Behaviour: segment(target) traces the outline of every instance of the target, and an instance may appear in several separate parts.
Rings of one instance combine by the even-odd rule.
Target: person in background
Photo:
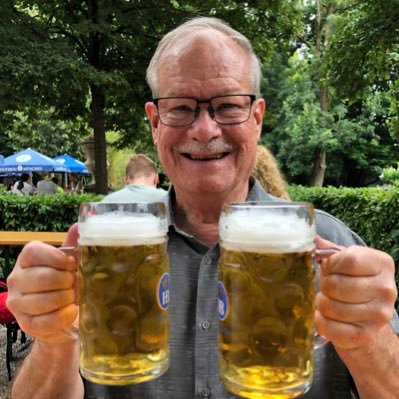
[[[35,189],[32,183],[32,179],[30,175],[26,173],[23,173],[18,181],[14,184],[12,192],[18,195],[19,196],[29,196],[34,194],[35,193]]]
[[[36,187],[36,191],[38,195],[52,195],[58,192],[57,187],[57,186],[50,178],[50,176],[46,175],[45,176],[45,177],[38,181]]]
[[[274,196],[288,200],[290,200],[290,198],[286,188],[286,184],[278,166],[277,160],[271,152],[264,146],[259,144],[257,147],[255,168],[252,174],[259,182],[266,192]]]
[[[157,188],[159,177],[155,163],[150,158],[143,154],[136,154],[130,158],[125,170],[125,176],[124,181],[126,185],[123,189],[119,190],[108,195],[101,202],[155,202],[164,201],[167,193],[165,190]]]
[[[218,298],[219,220],[223,203],[248,201],[283,201],[267,194],[252,175],[265,111],[265,100],[260,97],[261,66],[247,38],[218,19],[202,17],[187,21],[163,37],[148,67],[147,78],[153,98],[144,105],[161,165],[172,184],[168,192],[170,226],[168,245],[171,284],[170,307],[170,367],[162,376],[151,381],[120,387],[99,385],[83,380],[79,372],[79,341],[70,339],[66,334],[78,314],[75,295],[77,263],[75,259],[56,248],[37,241],[27,244],[22,251],[8,279],[9,293],[7,304],[22,328],[36,340],[13,385],[13,399],[140,399],[234,399],[238,397],[225,389],[219,378],[218,367]],[[399,391],[399,324],[394,305],[397,294],[394,261],[388,254],[365,246],[361,238],[333,216],[318,210],[316,216],[317,248],[339,247],[340,251],[322,261],[314,320],[318,332],[331,342],[315,351],[315,377],[312,388],[300,398],[307,399],[396,399]],[[69,230],[64,246],[77,246],[77,225]]]
[[[59,179],[55,176],[54,175],[51,179],[52,182],[56,185],[57,189],[57,193],[64,193],[64,192],[63,188],[59,185]]]
[[[67,192],[71,193],[72,194],[78,194],[83,193],[84,189],[84,185],[82,181],[76,173],[72,173],[68,175],[68,185]]]

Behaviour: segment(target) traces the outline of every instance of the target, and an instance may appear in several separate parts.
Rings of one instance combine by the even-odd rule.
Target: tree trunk
[[[92,123],[94,135],[95,168],[96,194],[107,194],[108,192],[107,160],[106,146],[105,125],[104,111],[105,103],[105,97],[102,88],[95,85],[91,85],[92,103],[91,102],[92,118]]]
[[[323,185],[326,166],[326,152],[324,149],[318,148],[315,151],[312,176],[310,184],[312,186],[322,187]]]
[[[321,57],[322,52],[322,48],[327,48],[329,43],[328,42],[330,30],[327,20],[328,16],[333,13],[333,7],[332,3],[323,4],[320,0],[316,0],[316,46],[315,50],[318,57]],[[326,167],[326,150],[319,146],[315,151],[312,175],[310,183],[311,186],[323,186]],[[322,112],[329,112],[329,91],[328,86],[324,83],[324,79],[322,79],[320,89],[320,108]],[[323,16],[323,7],[325,13]]]
[[[326,150],[322,148],[318,147],[315,151],[314,159],[312,176],[310,184],[312,186],[318,186],[322,187],[323,186],[326,167]],[[324,84],[322,84],[320,92],[320,107],[323,112],[328,112],[329,108],[329,102],[328,98],[329,96],[328,87]]]
[[[99,84],[91,83],[90,87],[92,99],[91,102],[92,124],[94,135],[95,169],[95,188],[96,194],[108,194],[108,188],[107,161],[106,147],[105,124],[105,96],[103,88]],[[104,58],[105,48],[104,38],[98,31],[94,31],[89,34],[89,45],[87,50],[88,60],[91,66],[98,70],[102,70]],[[88,0],[88,19],[95,25],[100,23],[100,19],[99,4],[98,0]]]

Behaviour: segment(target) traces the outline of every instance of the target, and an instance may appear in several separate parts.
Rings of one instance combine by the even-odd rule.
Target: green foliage
[[[262,86],[274,117],[268,115],[269,131],[262,140],[276,155],[287,179],[290,183],[309,184],[316,150],[320,148],[327,152],[327,165],[325,178],[326,184],[354,186],[366,184],[373,179],[377,179],[382,167],[394,164],[399,154],[399,148],[395,146],[387,131],[384,116],[389,110],[389,102],[385,92],[370,91],[357,103],[350,106],[346,103],[334,97],[334,92],[330,91],[330,105],[328,111],[321,111],[319,96],[320,92],[315,74],[314,60],[295,53],[288,63],[270,63],[265,66],[265,79],[270,84]],[[269,100],[270,93],[277,95]]]
[[[330,38],[330,46],[326,53],[327,67],[330,84],[335,87],[339,96],[354,101],[372,86],[377,87],[383,87],[389,94],[391,106],[390,112],[387,116],[391,135],[399,140],[398,110],[399,96],[398,84],[399,71],[398,67],[399,55],[399,0],[388,1],[382,0],[364,0],[362,1],[350,1],[345,10],[336,21],[336,28]]]
[[[146,68],[160,38],[184,20],[197,15],[210,15],[225,19],[252,39],[261,57],[265,58],[275,44],[290,40],[300,15],[292,3],[285,0],[256,0],[249,2],[238,2],[230,0],[193,0],[189,2],[172,0],[125,0],[85,2],[78,0],[63,1],[1,0],[0,5],[0,116],[0,146],[11,153],[14,149],[1,133],[8,131],[13,125],[9,118],[4,118],[6,112],[13,114],[18,111],[29,112],[29,123],[41,117],[36,111],[54,109],[53,121],[72,121],[74,130],[89,126],[93,129],[96,140],[96,166],[100,172],[95,183],[103,188],[106,179],[104,141],[105,131],[116,131],[120,133],[119,146],[131,146],[139,141],[148,151],[151,142],[144,114],[144,103],[152,97],[145,80]]]
[[[393,257],[396,265],[396,282],[399,290],[399,190],[396,188],[387,189],[379,188],[338,188],[330,187],[326,188],[318,187],[311,187],[295,186],[293,185],[288,187],[289,194],[292,200],[309,202],[313,203],[316,208],[328,212],[342,221],[354,231],[359,234],[368,246],[387,252]],[[399,297],[396,304],[398,312],[399,310]]]
[[[70,226],[77,218],[79,207],[81,202],[93,201],[103,197],[90,194],[72,195],[62,193],[49,196],[40,196],[20,197],[9,193],[0,196],[0,229],[5,230],[30,231],[67,231]]]
[[[341,220],[362,237],[368,246],[388,252],[393,256],[397,265],[399,266],[399,242],[397,238],[397,232],[399,224],[399,190],[395,189],[386,189],[377,187],[371,188],[338,188],[332,187],[324,188],[316,187],[290,186],[289,191],[290,197],[294,200],[308,201],[314,204],[316,208],[326,211]]]
[[[388,168],[384,168],[380,177],[383,182],[394,185],[397,188],[399,188],[399,163],[398,163],[396,168],[392,167]]]
[[[75,195],[57,194],[50,196],[42,196],[20,197],[10,193],[0,193],[0,230],[11,231],[67,231],[71,225],[77,221],[79,207],[81,202],[98,201],[103,197],[90,194]],[[21,249],[22,248],[11,248],[10,253],[11,261],[14,262]],[[7,277],[8,271],[4,271],[4,259],[0,257],[0,265],[2,277]]]

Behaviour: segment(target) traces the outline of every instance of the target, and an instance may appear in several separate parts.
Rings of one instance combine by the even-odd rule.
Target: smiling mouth
[[[181,153],[181,155],[190,160],[195,161],[202,161],[200,162],[209,161],[218,160],[223,158],[230,154],[229,152],[224,152],[222,153],[206,155],[196,155],[188,153]]]

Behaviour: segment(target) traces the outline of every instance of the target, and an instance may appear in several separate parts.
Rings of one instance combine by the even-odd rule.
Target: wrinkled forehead
[[[164,51],[160,60],[158,68],[158,77],[160,86],[163,86],[163,81],[173,79],[176,83],[181,79],[185,81],[189,79],[193,81],[207,81],[211,79],[232,79],[236,81],[248,80],[249,64],[249,55],[235,41],[220,32],[208,29],[208,30],[195,31],[179,37]]]

